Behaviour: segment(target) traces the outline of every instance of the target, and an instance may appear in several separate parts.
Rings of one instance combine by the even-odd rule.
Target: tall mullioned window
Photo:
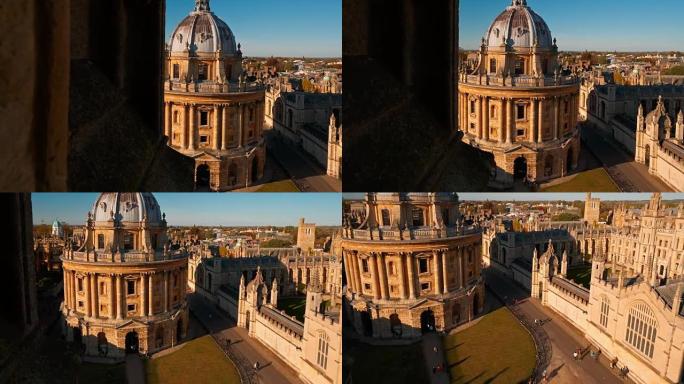
[[[607,297],[603,296],[601,300],[600,323],[604,328],[606,328],[608,323],[609,307],[609,303]]]
[[[497,67],[497,63],[496,59],[490,59],[490,73],[496,73]]]
[[[654,347],[657,331],[657,323],[654,315],[651,309],[644,303],[638,303],[631,308],[628,315],[625,341],[631,345],[636,349],[649,358],[653,358]]]
[[[328,354],[329,346],[329,342],[327,337],[324,333],[320,333],[318,339],[318,345],[317,364],[325,370],[327,367]]]

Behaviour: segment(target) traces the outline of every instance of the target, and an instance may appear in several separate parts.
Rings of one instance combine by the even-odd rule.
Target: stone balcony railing
[[[512,87],[548,87],[574,85],[580,83],[580,79],[574,75],[566,76],[548,76],[544,77],[524,76],[504,76],[488,74],[477,75],[459,74],[459,83],[474,85]]]
[[[388,229],[383,228],[365,229],[355,229],[345,228],[343,231],[343,237],[347,239],[360,240],[387,241],[426,240],[444,239],[453,237],[464,236],[480,233],[482,228],[472,226],[470,227],[450,227],[441,229],[427,228]]]
[[[93,250],[89,251],[66,251],[63,257],[63,260],[86,262],[117,263],[137,263],[154,262],[169,261],[187,258],[187,253],[179,251],[167,252],[158,251],[152,252],[143,252],[137,251],[125,252],[112,252],[108,250]]]
[[[265,90],[265,86],[263,84],[254,82],[241,84],[235,83],[225,83],[221,84],[216,82],[187,82],[175,80],[166,80],[164,84],[164,90],[167,91],[181,93],[209,93],[218,94],[245,93],[256,92]]]

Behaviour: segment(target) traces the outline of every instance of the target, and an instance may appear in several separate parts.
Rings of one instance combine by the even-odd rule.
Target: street
[[[582,144],[588,148],[601,162],[611,177],[620,187],[625,192],[672,191],[664,182],[649,174],[646,166],[635,162],[633,157],[628,154],[624,149],[620,148],[618,144],[612,142],[612,138],[605,137],[599,129],[588,124],[581,127],[582,140]]]
[[[256,340],[249,337],[246,329],[237,327],[235,322],[222,312],[217,309],[203,298],[196,294],[188,295],[190,310],[217,340],[220,346],[226,345],[226,340],[230,340],[230,349],[244,361],[233,361],[236,365],[241,364],[243,369],[248,371],[252,369],[254,363],[259,362],[260,367],[256,375],[259,383],[303,384],[298,378],[298,374],[266,347]]]
[[[293,181],[302,192],[340,192],[342,188],[341,180],[328,176],[325,169],[318,164],[306,154],[300,153],[301,149],[290,146],[284,141],[276,136],[275,132],[270,132],[266,134],[268,157],[273,159],[275,163],[281,166],[285,172]]]
[[[548,366],[545,368],[550,383],[627,383],[631,381],[621,379],[616,376],[617,371],[613,371],[608,368],[609,362],[602,354],[597,362],[587,354],[583,359],[576,361],[571,354],[578,348],[586,348],[589,344],[580,331],[549,308],[543,307],[537,299],[531,298],[528,292],[508,278],[496,273],[486,273],[486,287],[496,292],[510,305],[514,300],[518,300],[517,308],[524,316],[532,321],[536,319],[545,321],[541,326],[548,336],[551,346],[551,354]]]

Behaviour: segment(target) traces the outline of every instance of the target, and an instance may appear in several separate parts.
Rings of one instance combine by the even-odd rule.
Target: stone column
[[[367,261],[370,265],[370,269],[372,281],[373,298],[377,299],[381,298],[380,290],[380,286],[378,276],[378,271],[376,258],[378,257],[374,254],[371,254]]]
[[[221,149],[225,151],[228,147],[228,136],[229,116],[229,112],[230,104],[224,104],[222,111],[222,122],[221,129],[222,127],[221,142]]]
[[[538,118],[539,124],[537,136],[537,141],[538,143],[542,143],[543,139],[543,132],[542,130],[544,118],[543,120],[544,103],[546,99],[543,98],[539,99]]]
[[[506,99],[505,104],[506,102],[506,109],[507,109],[505,126],[506,136],[506,143],[509,144],[513,142],[512,132],[514,129],[515,122],[515,118],[513,108],[514,107],[512,99]]]
[[[409,287],[409,298],[414,299],[416,298],[416,291],[415,282],[416,276],[414,255],[411,253],[407,254],[408,274],[409,279],[408,283]]]
[[[558,97],[554,97],[554,107],[553,128],[553,136],[554,140],[558,139],[560,137],[559,132],[560,127],[559,126],[560,122],[559,111],[559,106],[560,100]]]
[[[86,316],[91,318],[92,314],[92,305],[91,286],[90,282],[91,282],[90,274],[85,274],[84,280],[85,280],[84,288],[85,294],[85,302]]]
[[[447,257],[447,252],[445,251],[446,252],[442,252],[442,269],[443,279],[442,277],[443,283],[443,294],[447,294],[449,290],[448,287],[449,283],[448,282],[448,278]]]
[[[69,275],[69,271],[65,269],[63,269],[63,283],[64,301],[65,305],[68,309],[72,307],[70,301],[70,292],[69,281],[70,283]]]
[[[188,148],[189,136],[188,132],[189,128],[190,114],[189,110],[189,106],[187,103],[183,105],[183,119],[182,123],[181,136],[180,138],[181,142],[179,146],[180,148],[184,149],[184,150]]]
[[[407,282],[406,277],[405,254],[401,253],[399,254],[400,258],[400,283],[399,285],[401,298],[403,299],[407,298],[407,291],[406,286]]]
[[[382,299],[389,299],[389,291],[387,273],[385,261],[385,255],[381,253],[376,255],[376,259],[378,263],[380,285],[381,291],[381,295]]]
[[[463,258],[464,248],[460,247],[457,252],[457,268],[458,270],[457,277],[459,285],[459,288],[463,288],[464,286],[463,271]]]
[[[213,133],[214,139],[212,145],[215,151],[221,149],[220,132],[221,113],[221,109],[220,105],[214,105]]]
[[[109,292],[108,291],[110,302],[109,319],[113,319],[116,318],[116,307],[117,309],[116,300],[116,288],[115,283],[116,279],[115,275],[111,274],[109,275],[110,279]]]
[[[145,304],[147,295],[147,287],[146,276],[145,274],[141,274],[140,283],[140,287],[141,291],[139,296],[140,298],[140,305],[139,303],[140,308],[138,312],[140,316],[144,316],[146,313],[146,308]]]
[[[153,273],[149,275],[148,280],[149,289],[148,290],[148,316],[153,316],[154,314],[154,310],[153,306],[154,300],[154,286],[153,281],[154,275]]]
[[[359,293],[363,293],[363,290],[361,277],[361,273],[358,253],[355,253],[352,258],[353,259],[354,267],[354,274],[355,282],[358,294]]]
[[[498,134],[499,134],[498,142],[503,144],[506,139],[507,115],[507,106],[505,98],[500,98],[501,106],[500,110],[501,112],[499,120],[499,130]]]
[[[242,148],[243,147],[244,125],[244,104],[240,103],[238,106],[238,148]]]
[[[344,257],[344,252],[343,255],[343,259],[344,271],[347,278],[347,282],[353,292],[355,289],[352,280],[351,268],[350,261],[350,257]]]
[[[440,268],[441,264],[439,260],[439,254],[437,251],[433,251],[432,253],[433,269],[434,289],[432,290],[434,294],[438,294],[442,292],[440,281],[442,276]]]
[[[92,303],[92,316],[96,318],[99,316],[99,290],[98,292],[99,286],[98,288],[97,274],[92,274],[91,277],[92,295],[91,299]]]
[[[509,114],[510,123],[510,127],[511,133],[510,131],[511,141],[513,143],[517,142],[517,128],[516,126],[517,114],[515,102],[512,98],[510,101],[509,109],[510,115]]]
[[[490,128],[490,113],[489,109],[490,109],[489,97],[485,96],[484,99],[484,108],[483,123],[484,125],[483,130],[484,138],[485,140],[489,140]]]
[[[477,101],[477,107],[476,111],[477,117],[477,138],[480,139],[483,137],[483,125],[484,105],[482,96],[478,96]]]
[[[188,148],[191,150],[196,150],[196,145],[195,141],[197,130],[198,130],[197,125],[197,112],[195,104],[190,105],[189,128],[189,133],[188,131],[189,141]]]
[[[123,317],[123,300],[122,283],[123,283],[121,275],[116,275],[116,297],[117,305],[116,318],[118,319],[122,319]]]
[[[170,101],[165,103],[166,107],[166,125],[165,129],[166,135],[169,139],[169,144],[171,141],[172,136],[173,118],[173,105]]]
[[[164,291],[164,302],[163,309],[164,307],[164,312],[168,312],[169,306],[169,275],[168,271],[164,271],[163,273]]]
[[[76,273],[75,271],[71,271],[72,291],[71,290],[73,308],[76,309],[77,307],[77,290]]]
[[[536,118],[536,112],[537,100],[534,98],[531,99],[530,110],[530,118],[529,129],[528,134],[529,140],[531,143],[535,142],[535,137],[537,126],[536,128],[537,123]]]

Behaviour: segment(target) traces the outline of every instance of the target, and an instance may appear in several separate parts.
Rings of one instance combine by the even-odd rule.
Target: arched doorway
[[[650,167],[650,146],[648,145],[646,145],[645,150],[645,165],[648,167]]]
[[[390,315],[390,326],[392,334],[396,337],[400,337],[402,334],[402,323],[397,313]]]
[[[82,336],[82,332],[79,326],[78,328],[73,328],[73,341],[76,346],[76,350],[80,350],[83,344]]]
[[[180,343],[182,339],[183,323],[183,322],[182,318],[179,318],[177,322],[176,333],[176,343]]]
[[[525,180],[527,177],[528,168],[527,164],[527,160],[526,158],[522,156],[517,158],[514,162],[514,178],[516,181],[519,180]]]
[[[435,332],[435,319],[433,311],[429,309],[421,313],[421,330],[423,334],[433,332]]]
[[[543,284],[541,281],[539,284],[538,293],[538,297],[541,301],[542,298],[543,290]]]
[[[97,336],[97,338],[98,352],[100,356],[107,356],[109,347],[107,338],[104,332],[99,332]]]
[[[572,148],[570,148],[567,153],[566,168],[566,172],[569,173],[572,171],[574,159],[574,154]]]
[[[372,319],[369,311],[363,311],[365,312],[361,312],[361,317],[363,328],[363,335],[367,337],[372,337],[373,335],[373,330]]]
[[[250,313],[248,310],[246,313],[246,322],[245,327],[247,331],[249,331],[250,325]]]
[[[553,172],[553,156],[549,154],[549,155],[546,156],[544,166],[544,177],[548,177],[552,176]]]
[[[459,303],[455,303],[452,308],[452,323],[454,326],[459,324],[460,322],[461,310],[460,305]]]
[[[231,164],[228,168],[228,179],[229,185],[233,185],[237,184],[237,166],[235,163],[231,163]]]
[[[472,310],[473,318],[477,317],[479,314],[479,294],[477,293],[475,293],[473,297]]]
[[[210,185],[210,170],[208,165],[202,164],[197,167],[196,174],[196,188],[208,188]]]
[[[138,353],[139,347],[139,343],[138,334],[134,331],[130,331],[132,332],[127,333],[125,339],[125,349],[126,353]]]
[[[258,179],[258,159],[259,158],[255,157],[252,159],[251,166],[251,183],[253,183],[257,181]]]

